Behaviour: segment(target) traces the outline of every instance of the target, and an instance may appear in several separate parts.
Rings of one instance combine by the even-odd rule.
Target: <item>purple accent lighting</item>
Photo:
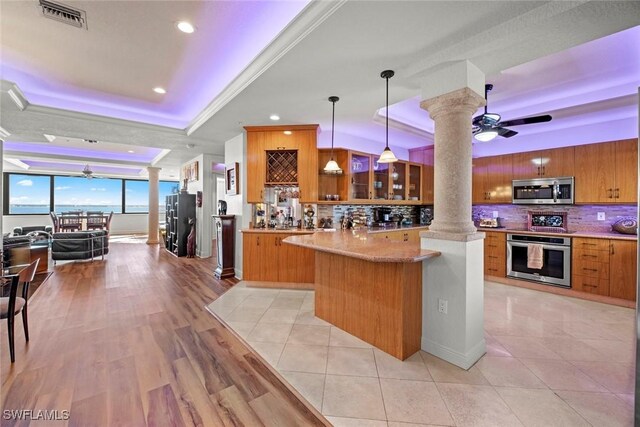
[[[122,153],[107,151],[83,149],[51,145],[44,143],[35,143],[13,142],[8,141],[4,143],[4,150],[7,151],[21,152],[35,154],[57,155],[70,157],[89,158],[98,158],[145,163],[149,163],[159,155],[162,149],[145,147],[135,147],[138,152],[134,153]]]

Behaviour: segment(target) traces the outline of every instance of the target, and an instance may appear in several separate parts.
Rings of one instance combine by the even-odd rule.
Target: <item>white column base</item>
[[[464,236],[452,235],[453,240],[447,239],[443,236],[439,238],[421,237],[421,248],[442,252],[440,256],[423,263],[422,330],[421,349],[464,369],[469,369],[486,352],[484,334],[484,306],[483,245],[484,233],[475,233]],[[440,299],[447,301],[447,314],[439,313],[438,308]]]

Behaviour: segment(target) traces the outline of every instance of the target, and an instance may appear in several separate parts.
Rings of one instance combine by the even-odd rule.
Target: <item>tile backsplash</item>
[[[414,224],[419,224],[419,213],[418,206],[405,206],[375,205],[355,205],[318,205],[317,214],[317,218],[332,218],[334,225],[339,223],[339,222],[346,212],[351,211],[354,218],[363,218],[362,223],[366,223],[365,217],[373,217],[373,208],[378,207],[391,207],[391,215],[401,215],[405,218],[411,218]]]
[[[618,219],[622,217],[637,217],[638,211],[636,205],[577,205],[545,206],[535,205],[527,206],[506,204],[504,205],[473,205],[473,218],[492,218],[494,210],[498,212],[498,217],[502,218],[502,225],[508,228],[523,228],[527,226],[527,216],[529,211],[560,212],[567,212],[568,230],[577,231],[610,232],[612,224]],[[605,220],[601,221],[597,220],[599,212],[604,212],[605,216]]]

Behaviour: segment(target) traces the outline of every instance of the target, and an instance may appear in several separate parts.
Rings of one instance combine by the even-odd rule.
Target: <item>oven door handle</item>
[[[570,246],[556,245],[549,245],[542,243],[543,249],[565,250],[570,250]],[[523,243],[512,241],[508,241],[507,244],[508,246],[527,247],[531,244],[539,244],[534,242],[527,243]]]

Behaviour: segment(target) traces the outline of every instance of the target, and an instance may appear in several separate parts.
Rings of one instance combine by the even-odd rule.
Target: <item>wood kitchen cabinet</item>
[[[595,294],[630,300],[636,300],[636,275],[637,261],[636,254],[637,242],[627,240],[607,239],[573,238],[572,263],[572,288],[575,290]]]
[[[547,177],[548,178],[574,176],[575,162],[575,147],[566,147],[555,149],[543,150],[513,154],[513,170],[512,179],[523,179]]]
[[[472,178],[472,202],[480,204],[493,203],[511,203],[512,199],[512,154],[506,155],[478,158],[473,159]]]
[[[287,244],[282,241],[293,234],[280,232],[276,233],[263,232],[251,233],[243,232],[243,280],[256,281],[294,283],[313,283],[315,275],[315,256],[313,250]]]
[[[434,204],[434,146],[429,147],[424,147],[417,149],[413,149],[409,150],[409,160],[412,162],[417,163],[422,165],[422,187],[421,191],[422,195],[422,202],[425,204]]]
[[[487,231],[484,243],[484,274],[486,275],[500,277],[506,277],[506,233],[498,232],[491,232]]]
[[[576,203],[637,203],[637,181],[638,177],[637,154],[637,139],[627,140],[585,145],[575,147],[575,180],[576,184],[575,197]]]
[[[420,231],[425,231],[427,230],[424,228],[421,229],[407,229],[391,230],[386,232],[370,233],[373,238],[390,240],[391,241],[405,242],[416,243],[420,243]]]
[[[247,134],[247,203],[262,203],[265,185],[272,185],[295,186],[299,187],[301,203],[313,203],[317,201],[318,195],[318,164],[317,135],[318,125],[295,125],[290,126],[249,126],[245,127]],[[275,153],[282,152],[293,152],[293,162],[269,162],[269,152]],[[293,173],[288,175],[293,177],[279,182],[273,178],[279,176],[267,166],[272,164],[271,168],[292,167]]]

